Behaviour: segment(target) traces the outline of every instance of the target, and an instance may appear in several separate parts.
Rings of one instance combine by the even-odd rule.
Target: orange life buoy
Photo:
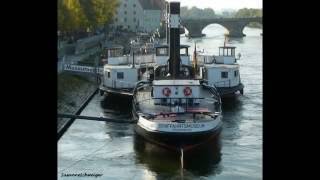
[[[168,96],[166,97],[170,96],[171,92],[171,90],[167,87],[162,90],[163,95]]]
[[[186,87],[184,90],[184,95],[186,96],[190,96],[192,93],[192,89],[190,87]]]

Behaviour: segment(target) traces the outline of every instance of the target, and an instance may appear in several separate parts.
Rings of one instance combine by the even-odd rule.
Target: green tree
[[[58,29],[63,32],[70,32],[76,30],[74,29],[79,29],[84,27],[85,23],[87,20],[83,13],[83,11],[78,0],[58,0]]]
[[[238,18],[255,17],[262,17],[262,9],[256,9],[252,8],[248,9],[249,8],[242,8],[244,9],[239,9],[235,15],[234,17]],[[262,25],[259,23],[251,23],[248,25],[249,27],[262,28]]]
[[[180,10],[181,14],[181,18],[186,19],[201,19],[212,18],[216,18],[216,15],[213,9],[209,8],[201,9],[194,6],[192,8],[188,9],[188,7],[184,6],[183,8],[182,6]]]
[[[58,30],[63,33],[73,33],[76,31],[83,31],[88,29],[93,30],[98,27],[102,26],[111,21],[119,4],[118,0],[58,0]]]
[[[239,9],[235,15],[235,17],[239,18],[252,17],[262,17],[262,9],[256,9],[252,8],[248,9],[249,8],[242,8],[244,9]]]

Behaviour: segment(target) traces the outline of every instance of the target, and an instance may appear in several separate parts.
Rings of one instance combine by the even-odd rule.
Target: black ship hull
[[[217,91],[218,91],[220,96],[222,97],[220,98],[233,98],[238,96],[240,94],[238,93],[243,94],[244,85],[241,82],[239,85],[232,87],[216,87]]]
[[[213,140],[216,140],[216,138],[220,133],[222,129],[222,122],[221,124],[215,128],[208,131],[198,132],[186,132],[182,133],[170,132],[165,132],[149,131],[143,128],[138,125],[135,126],[135,130],[136,134],[137,134],[146,140],[152,143],[163,147],[164,148],[175,151],[179,151],[182,149],[186,150],[185,151],[189,150],[194,149]]]

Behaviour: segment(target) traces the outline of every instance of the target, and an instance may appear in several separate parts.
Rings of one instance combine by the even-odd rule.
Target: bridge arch
[[[212,24],[207,24],[201,31],[202,34],[209,35],[209,34],[212,35],[224,35],[229,33],[229,32],[228,28],[223,25],[224,24],[216,23],[210,23]],[[211,32],[209,32],[207,31],[211,31],[212,29],[213,33]]]
[[[253,22],[257,22],[261,24],[262,24],[262,19],[261,17],[258,17],[254,18],[228,18],[208,19],[196,20],[192,19],[188,19],[182,20],[182,24],[189,32],[189,36],[192,37],[200,37],[205,35],[201,31],[207,26],[211,24],[218,24],[222,26],[228,30],[228,32],[227,36],[232,37],[242,37],[246,35],[243,32],[244,28],[250,23]]]
[[[256,27],[254,27],[250,26],[250,23],[249,23],[244,27],[242,31],[245,35],[252,36],[261,36],[262,34],[262,30],[263,24],[259,22],[255,22]]]

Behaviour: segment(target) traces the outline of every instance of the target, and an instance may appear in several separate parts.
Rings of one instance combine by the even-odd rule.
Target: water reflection
[[[232,140],[240,136],[239,126],[244,117],[243,116],[243,109],[244,111],[243,102],[243,96],[239,96],[241,97],[223,99],[222,108],[223,117],[222,122],[223,120],[223,126],[221,135],[224,140],[224,145],[229,145],[228,143],[226,144],[226,140]]]
[[[103,111],[101,115],[104,117],[112,119],[125,120],[131,120],[132,116],[131,115],[131,99],[127,97],[115,96],[108,95],[103,97],[100,103],[101,108],[102,107]],[[106,134],[108,134],[111,138],[115,138],[131,136],[133,135],[133,126],[132,124],[110,123],[106,122],[105,124]]]
[[[185,180],[194,176],[207,176],[216,174],[221,172],[221,167],[219,163],[221,159],[221,147],[220,136],[217,136],[209,142],[198,147],[198,148],[188,151],[184,151],[184,163],[183,165],[184,169],[182,172],[181,168],[180,153],[169,150],[148,142],[138,135],[134,133],[134,150],[136,154],[136,164],[141,164],[144,166],[156,176],[156,179],[165,179],[174,177],[181,178],[182,175]]]
[[[243,103],[241,95],[240,97],[223,98],[222,101],[222,109],[223,113],[226,112],[226,113],[233,112],[234,114],[234,111],[238,112],[242,110],[243,108]]]
[[[106,110],[105,112],[110,112],[114,114],[127,114],[131,112],[132,100],[130,97],[117,95],[107,95],[103,96],[101,101],[100,104],[102,108]]]

